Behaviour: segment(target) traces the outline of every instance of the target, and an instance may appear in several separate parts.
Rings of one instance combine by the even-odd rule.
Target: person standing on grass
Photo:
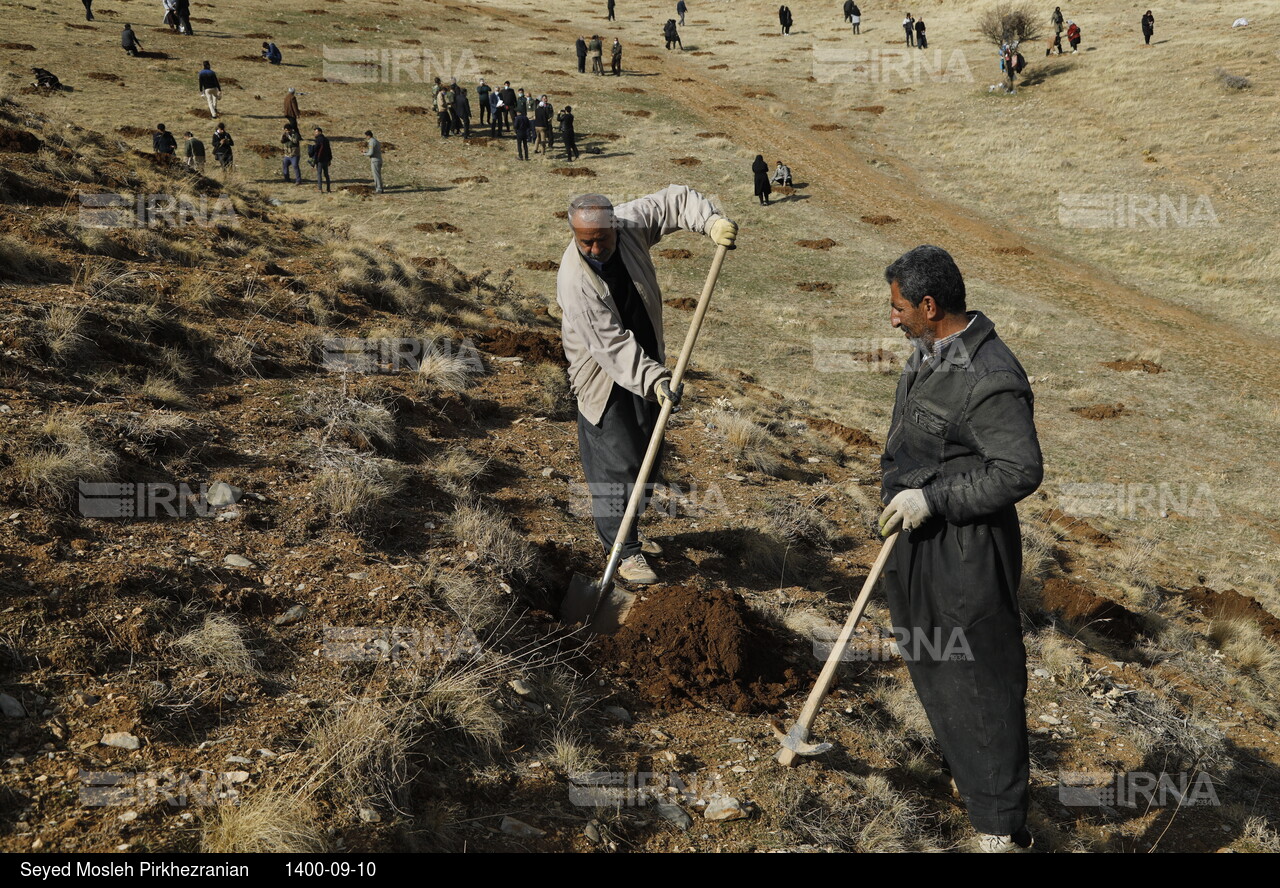
[[[381,175],[382,165],[382,147],[380,141],[374,136],[373,132],[368,130],[364,132],[367,142],[366,150],[362,153],[370,159],[370,165],[375,187],[375,193],[384,193],[384,189]]]
[[[615,21],[615,0],[607,0],[607,21]]]
[[[850,14],[850,20],[852,27],[852,33],[856,35],[860,33],[861,12],[856,3],[853,3]]]
[[[499,110],[503,125],[503,132],[511,131],[513,124],[513,116],[516,110],[517,96],[509,81],[504,81],[504,85],[499,94],[500,102]]]
[[[198,89],[207,101],[211,118],[218,118],[217,107],[220,96],[220,84],[216,74],[211,68],[210,63],[206,59],[198,76]]]
[[[92,4],[93,0],[82,0],[82,4],[85,10],[86,17],[86,21],[95,21],[92,11]]]
[[[566,161],[575,161],[580,155],[576,145],[576,135],[574,127],[574,117],[571,106],[566,106],[557,117],[566,153]]]
[[[921,49],[926,49],[928,44],[926,34],[926,26],[922,16],[915,23],[916,39],[917,47]]]
[[[575,52],[577,60],[578,73],[585,73],[585,66],[588,53],[588,45],[584,35],[578,37],[575,43]]]
[[[185,133],[184,151],[185,163],[194,172],[203,174],[205,163],[205,147],[203,142],[194,136],[190,130]]]
[[[770,173],[767,162],[763,160],[763,156],[758,154],[753,162],[752,167],[754,182],[754,193],[762,206],[769,206],[769,196],[771,192]]]
[[[233,161],[233,152],[234,142],[230,134],[226,131],[224,123],[218,123],[212,138],[212,153],[224,171],[228,170],[231,166]]]
[[[483,78],[480,78],[476,88],[479,108],[479,123],[482,127],[489,120],[491,120],[491,110],[490,95],[492,91]]]
[[[176,0],[175,12],[179,22],[179,32],[191,37],[193,33],[190,18],[190,0]]]
[[[514,130],[517,147],[518,159],[529,161],[529,151],[528,144],[533,135],[533,127],[529,120],[526,112],[517,110],[514,119]]]
[[[611,72],[613,76],[620,76],[622,69],[622,59],[623,49],[619,39],[615,37],[611,49]]]
[[[902,24],[906,35],[906,46],[914,46],[915,21],[911,14],[908,12]]]
[[[588,45],[593,74],[604,75],[602,60],[603,45],[601,36],[593,35],[590,40]]]
[[[535,106],[534,111],[535,145],[534,153],[549,153],[551,148],[551,126],[553,118],[553,108],[547,99],[547,95],[542,95]]]
[[[176,156],[177,144],[173,134],[167,131],[165,125],[162,123],[157,125],[156,129],[153,133],[153,150],[156,155],[166,155],[171,157]]]
[[[460,126],[464,138],[470,138],[470,126],[471,108],[466,90],[460,86],[454,86],[454,110],[455,129]]]
[[[126,23],[121,34],[121,45],[128,56],[135,57],[143,50],[142,44],[138,41],[135,33],[130,24]]]
[[[679,26],[685,26],[685,17],[687,10],[687,5],[685,0],[679,0],[676,4],[676,10],[679,17]]]
[[[1081,32],[1079,26],[1070,20],[1067,24],[1067,37],[1073,54],[1077,53],[1081,38]]]
[[[1145,45],[1150,45],[1150,40],[1154,33],[1154,17],[1151,10],[1147,10],[1141,18],[1141,28]]]
[[[435,94],[435,110],[437,114],[441,138],[447,138],[451,133],[453,98],[450,90],[442,86]]]
[[[283,115],[291,126],[292,125],[297,130],[300,111],[295,87],[288,88],[286,97],[283,104]]]
[[[163,23],[169,27],[171,32],[177,32],[179,24],[175,10],[176,4],[176,0],[163,0],[163,5],[165,12]]]
[[[650,251],[666,234],[680,229],[706,235],[718,246],[733,247],[738,226],[720,214],[705,196],[683,185],[671,185],[660,191],[616,207],[600,194],[579,195],[570,202],[567,217],[573,236],[561,259],[557,279],[557,303],[561,311],[562,341],[571,389],[576,400],[579,449],[598,540],[608,552],[617,540],[624,511],[663,404],[679,405],[681,388],[672,389],[663,336],[663,297]],[[632,584],[654,584],[660,581],[644,554],[661,554],[661,547],[639,537],[638,519],[622,544],[618,578]]]
[[[332,149],[329,140],[324,134],[321,127],[317,126],[313,130],[312,159],[316,169],[318,191],[325,192],[331,192],[331,182],[329,170],[332,159]],[[324,188],[321,187],[323,181]]]
[[[1043,478],[1043,459],[1034,422],[1034,397],[1026,372],[983,312],[967,310],[964,279],[950,254],[938,247],[924,244],[905,253],[886,268],[892,327],[902,332],[914,349],[900,376],[883,456],[880,535],[899,533],[882,575],[893,625],[916,642],[898,646],[983,852],[1016,852],[1034,845],[1026,824],[1029,805],[1029,752],[1025,705],[1027,674],[1018,595],[1022,571],[1022,542],[1016,504],[1037,490]]]
[[[284,182],[290,182],[290,168],[293,172],[293,181],[295,186],[300,186],[302,182],[300,167],[301,145],[301,137],[295,122],[285,123],[280,141],[282,148],[282,173]]]

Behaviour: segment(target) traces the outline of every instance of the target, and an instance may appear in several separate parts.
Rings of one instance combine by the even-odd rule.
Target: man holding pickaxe
[[[612,548],[663,402],[678,404],[683,386],[671,390],[671,373],[665,366],[661,292],[649,250],[666,234],[682,229],[708,235],[717,246],[733,246],[738,226],[720,214],[703,195],[683,185],[671,185],[661,191],[614,207],[607,197],[597,194],[580,195],[571,201],[567,217],[574,236],[561,259],[557,281],[557,301],[562,313],[562,336],[571,387],[577,402],[579,445],[598,536],[607,551]],[[645,558],[634,522],[623,545],[618,577],[635,584],[656,584],[659,579]]]
[[[885,566],[886,591],[894,626],[911,641],[899,646],[984,852],[1028,849],[1033,841],[1027,829],[1029,762],[1024,700],[1027,680],[1017,595],[1022,569],[1020,528],[1015,504],[1033,492],[1043,479],[1042,459],[1033,418],[1033,395],[1025,371],[982,312],[966,310],[964,281],[947,251],[927,244],[907,252],[885,270],[890,289],[891,322],[915,347],[899,382],[883,460],[881,534],[902,530]]]

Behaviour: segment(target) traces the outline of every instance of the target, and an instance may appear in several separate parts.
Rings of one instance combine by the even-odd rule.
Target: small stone
[[[821,462],[820,458],[811,456],[812,457],[808,457],[808,463],[812,464],[816,464]]]
[[[232,771],[224,774],[223,777],[229,782],[234,784],[243,783],[249,780],[250,774],[245,771]]]
[[[504,816],[501,821],[499,827],[502,832],[522,838],[536,838],[546,835],[544,831],[513,817]]]
[[[745,767],[740,765],[736,765],[731,768],[732,773],[742,774],[747,773],[748,769]]]
[[[604,707],[604,714],[608,717],[624,724],[631,724],[633,720],[631,714],[623,707],[614,705]]]
[[[359,816],[361,821],[369,823],[377,823],[381,822],[382,818],[380,814],[377,810],[369,808],[362,808],[359,812]]]
[[[206,503],[210,506],[215,508],[233,505],[244,495],[242,490],[224,482],[216,482],[208,488],[206,495]]]
[[[1048,670],[1041,667],[1042,668],[1037,668],[1032,672],[1035,676],[1046,679],[1051,678],[1051,674]]]
[[[346,578],[353,580],[366,580],[369,576],[369,571],[358,571],[346,574]]]
[[[241,756],[231,755],[224,760],[228,763],[249,765],[252,764],[251,759]]]
[[[659,816],[675,825],[680,829],[686,831],[692,826],[693,821],[690,815],[677,804],[664,800],[660,800],[655,803],[655,808]]]
[[[231,567],[252,568],[256,566],[252,561],[240,555],[230,554],[224,557],[224,564]]]
[[[594,821],[587,824],[583,833],[588,840],[594,844],[598,844],[601,840],[600,832]]]
[[[742,482],[746,481],[746,477],[739,474],[733,473],[727,473],[725,477],[729,480],[738,482]]]
[[[1050,725],[1062,725],[1062,720],[1056,717],[1044,714],[1039,716],[1039,720]]]
[[[135,736],[126,732],[105,733],[100,742],[102,745],[129,750],[136,750],[140,748],[142,742]]]
[[[126,823],[134,821],[138,818],[138,813],[134,811],[128,811],[119,815],[118,820]]]
[[[308,607],[304,604],[297,604],[288,609],[273,620],[274,625],[279,626],[287,626],[301,621],[306,615],[308,611]]]
[[[554,468],[550,467],[544,467],[541,471],[542,477],[547,478],[553,478],[555,474]]]
[[[0,711],[5,717],[14,718],[23,718],[28,714],[22,704],[15,698],[7,694],[0,694]]]
[[[525,682],[519,679],[514,679],[508,683],[510,688],[520,696],[533,696],[533,689]]]
[[[704,812],[704,816],[707,820],[716,821],[727,821],[747,818],[747,813],[737,799],[730,797],[719,797],[711,799]]]

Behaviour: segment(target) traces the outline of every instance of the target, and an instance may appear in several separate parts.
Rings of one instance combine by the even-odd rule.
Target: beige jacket
[[[592,424],[599,424],[615,382],[633,393],[652,400],[655,384],[671,373],[666,369],[662,314],[662,298],[649,250],[665,235],[682,229],[704,234],[719,215],[703,195],[683,185],[671,185],[661,191],[615,207],[618,230],[617,247],[653,324],[659,352],[657,363],[646,356],[631,331],[624,329],[616,304],[606,285],[582,256],[572,239],[560,262],[557,283],[557,301],[562,314],[562,336],[570,383],[580,411]]]

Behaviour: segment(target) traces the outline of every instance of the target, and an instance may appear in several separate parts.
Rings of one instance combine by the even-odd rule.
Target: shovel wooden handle
[[[671,401],[667,401],[662,406],[634,487],[629,500],[603,576],[600,582],[599,598],[592,616],[593,621],[602,604],[609,596],[622,556],[622,548],[636,519],[645,496],[648,481],[656,462],[672,407]],[[686,370],[724,260],[728,250],[726,246],[718,245],[715,255],[691,322],[671,380],[672,391],[678,389]]]
[[[834,680],[845,650],[864,612],[875,585],[879,578],[900,534],[895,530],[884,542],[837,640],[833,646],[825,664],[796,722],[789,733],[806,741],[810,730],[823,701]],[[799,756],[791,749],[783,746],[775,756],[776,760],[784,766],[792,767]]]

